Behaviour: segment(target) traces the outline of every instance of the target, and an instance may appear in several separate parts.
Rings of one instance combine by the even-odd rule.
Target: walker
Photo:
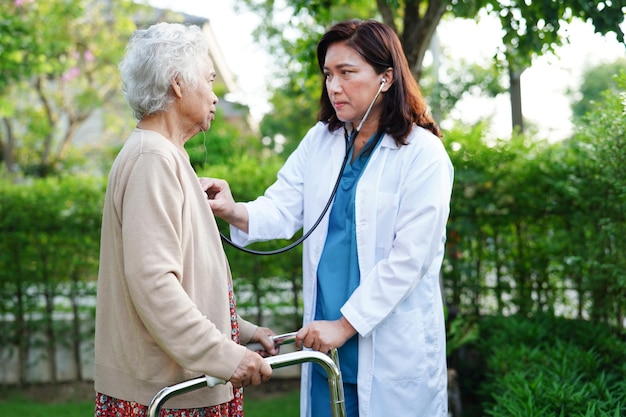
[[[330,406],[333,417],[346,417],[342,379],[339,366],[337,349],[332,349],[328,355],[316,351],[304,350],[282,354],[270,357],[264,358],[273,369],[309,362],[318,363],[327,372],[330,395]],[[172,397],[205,387],[213,387],[220,384],[226,384],[225,380],[208,375],[186,381],[164,388],[155,395],[148,408],[148,417],[157,417],[164,403]],[[288,343],[294,343],[296,332],[274,336],[273,340],[276,346]],[[257,343],[246,345],[249,349],[257,351],[263,349],[261,345]]]

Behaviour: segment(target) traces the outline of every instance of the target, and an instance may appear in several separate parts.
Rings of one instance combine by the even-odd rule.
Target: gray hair
[[[174,99],[170,90],[170,83],[172,79],[179,79],[188,84],[190,88],[196,88],[201,76],[201,65],[208,56],[209,50],[207,40],[198,26],[173,23],[158,23],[145,29],[136,30],[131,37],[126,49],[126,54],[119,66],[122,80],[122,88],[125,96],[133,111],[133,116],[139,120],[146,116],[167,110]]]

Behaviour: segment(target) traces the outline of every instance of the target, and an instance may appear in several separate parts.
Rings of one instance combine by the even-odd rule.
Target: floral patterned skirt
[[[234,389],[233,388],[234,398],[230,402],[208,407],[185,409],[166,409],[164,408],[160,410],[159,417],[243,417],[243,388]],[[101,393],[96,393],[94,417],[147,417],[148,406],[136,402],[117,399]],[[237,321],[236,308],[233,290],[229,286],[230,314],[232,330],[232,340],[239,344],[239,327]]]

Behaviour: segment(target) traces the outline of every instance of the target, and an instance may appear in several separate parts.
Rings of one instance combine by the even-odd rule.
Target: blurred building
[[[161,21],[174,22],[196,25],[201,28],[207,39],[210,50],[210,55],[218,75],[215,84],[215,89],[220,100],[219,107],[223,113],[225,121],[235,124],[244,132],[258,133],[258,127],[251,117],[248,107],[234,101],[229,100],[230,95],[240,94],[241,90],[234,74],[229,67],[225,59],[212,27],[210,19],[164,9],[154,8],[150,8],[145,10],[146,15],[139,16],[137,20],[138,27],[147,26]]]
[[[210,50],[210,55],[218,75],[214,84],[215,91],[219,99],[218,112],[221,122],[237,127],[243,136],[252,135],[258,135],[259,131],[258,123],[254,121],[247,106],[229,99],[233,95],[240,94],[241,90],[234,74],[228,66],[213,30],[210,19],[177,12],[171,10],[155,8],[146,6],[137,14],[135,21],[138,28],[142,28],[160,22],[175,22],[200,26],[207,39]],[[105,143],[111,145],[119,144],[125,137],[125,130],[118,137],[114,135],[102,136],[105,129],[107,109],[96,109],[84,123],[77,129],[73,143],[77,146],[86,147],[96,146]],[[129,119],[129,125],[134,124],[130,109],[125,102],[120,102],[120,106],[114,106],[114,111],[121,120]]]

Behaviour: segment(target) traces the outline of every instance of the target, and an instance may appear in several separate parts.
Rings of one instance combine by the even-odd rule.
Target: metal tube
[[[336,361],[337,353],[336,349],[332,349],[328,355],[315,351],[300,351],[288,353],[266,358],[265,359],[272,368],[279,368],[309,362],[318,363],[327,372],[331,403],[331,411],[333,417],[346,417],[346,413],[344,399],[343,384],[340,369]],[[172,397],[178,395],[208,386],[212,387],[216,385],[226,383],[224,380],[209,376],[205,376],[182,382],[162,389],[153,399],[148,408],[148,417],[158,417],[159,412],[165,402]]]
[[[361,130],[362,126],[368,117],[370,112],[372,109],[382,90],[386,81],[384,78],[381,82],[381,84],[367,110],[356,129],[357,135],[360,130]]]
[[[180,395],[198,389],[205,387],[213,387],[217,385],[226,383],[226,381],[222,379],[210,376],[204,376],[189,380],[164,388],[157,393],[148,407],[148,417],[157,417],[162,406],[166,401],[175,396]]]
[[[292,332],[273,336],[272,339],[275,346],[279,346],[284,344],[295,343],[296,337],[297,332]],[[264,347],[259,342],[253,342],[255,343],[250,343],[246,345],[247,348],[254,351],[263,351]]]
[[[265,358],[273,369],[298,364],[305,362],[313,362],[319,364],[327,373],[330,396],[330,406],[333,417],[346,417],[345,403],[344,398],[343,383],[340,369],[337,363],[337,349],[332,349],[327,355],[317,351],[301,351],[293,352],[271,357]]]

